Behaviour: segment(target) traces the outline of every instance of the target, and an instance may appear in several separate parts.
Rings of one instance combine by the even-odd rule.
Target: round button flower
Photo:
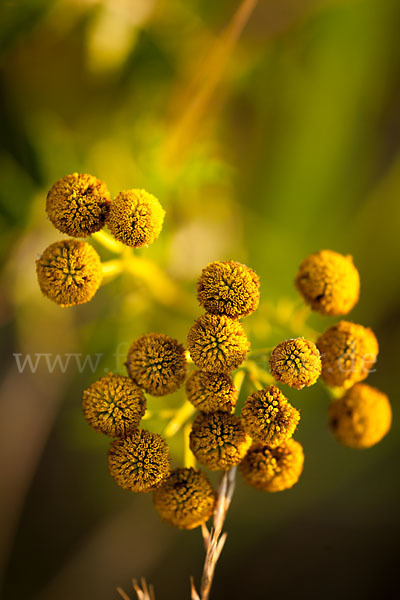
[[[321,354],[322,366],[322,377],[329,386],[349,388],[354,384],[365,379],[376,361],[379,349],[377,340],[372,330],[351,322],[341,321],[322,334],[317,341],[317,346]]]
[[[343,397],[333,401],[329,408],[329,424],[332,432],[338,441],[347,446],[354,448],[368,448],[378,443],[387,433],[391,427],[392,413],[388,397],[377,389],[366,384],[358,383],[346,392]]]
[[[224,315],[234,319],[244,317],[255,311],[259,302],[259,278],[255,272],[245,265],[231,260],[227,262],[221,262],[217,261],[210,264],[203,270],[198,282],[197,296],[200,304],[207,312],[218,315]]]
[[[239,367],[241,363],[245,360],[249,345],[246,335],[242,326],[239,322],[226,317],[209,314],[203,314],[195,323],[190,330],[187,339],[188,348],[193,362],[202,370],[215,373],[230,372]]]
[[[243,407],[241,415],[243,424],[247,432],[253,439],[271,447],[275,447],[280,445],[292,436],[297,426],[300,419],[300,412],[292,406],[280,390],[276,386],[272,385],[264,389],[255,391],[246,401]]]
[[[277,381],[281,381],[294,388],[301,390],[303,387],[313,385],[317,380],[321,373],[321,361],[320,354],[315,344],[303,338],[291,339],[282,342],[275,347],[270,358],[270,366],[272,375]]]
[[[98,432],[114,437],[123,437],[134,432],[145,412],[146,406],[146,399],[141,389],[128,377],[110,373],[92,384],[83,393],[83,413],[89,424]]]
[[[90,301],[100,286],[102,279],[102,268],[100,258],[92,246],[85,242],[74,240],[64,240],[50,245],[36,262],[36,268],[39,285],[43,294],[63,307],[78,305]]]
[[[355,306],[359,298],[360,284],[360,278],[351,256],[345,256],[330,250],[323,250],[307,257],[301,264],[295,280],[296,287],[306,302],[314,310],[324,315],[345,315]]]
[[[144,430],[137,430],[127,437],[114,440],[111,444],[108,454],[108,465],[109,473],[121,488],[134,492],[148,492],[160,486],[170,472],[170,460],[169,451],[166,443],[160,435]]]
[[[52,224],[61,232],[74,237],[85,237],[102,229],[109,211],[111,200],[109,192],[104,182],[89,174],[83,174],[73,173],[58,180],[48,193],[46,203],[46,210]]]
[[[202,471],[191,468],[179,468],[174,470],[164,484],[154,492],[153,497],[155,508],[162,519],[168,523],[182,529],[192,529],[207,521],[213,513],[215,506],[217,495],[206,476]]]
[[[158,237],[162,228],[165,212],[158,200],[151,194],[141,189],[133,189],[120,192],[115,198],[111,205],[107,221],[107,225],[111,233],[117,240],[130,247],[139,248],[155,241]]]
[[[290,439],[274,449],[259,443],[254,443],[239,467],[241,473],[246,483],[256,488],[264,491],[273,492],[283,491],[292,487],[299,479],[303,469],[304,459],[303,447],[294,439]]]
[[[220,410],[230,412],[236,404],[238,393],[234,385],[231,377],[225,373],[210,373],[196,369],[188,379],[186,383],[186,394],[189,401],[199,410],[203,412],[212,412]]]
[[[236,416],[225,412],[220,411],[212,413],[200,413],[193,422],[192,430],[190,434],[190,448],[198,461],[207,467],[212,470],[227,470],[236,465],[243,459],[251,443],[251,438],[247,435],[240,419]]]
[[[131,346],[128,352],[126,365],[129,375],[137,385],[153,396],[162,396],[176,391],[185,380],[187,367],[184,347],[176,340],[164,334],[149,333],[138,338]]]

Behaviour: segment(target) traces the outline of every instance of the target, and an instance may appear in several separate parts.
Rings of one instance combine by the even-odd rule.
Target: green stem
[[[101,246],[116,254],[120,254],[124,252],[125,246],[121,243],[116,240],[108,233],[104,229],[92,234],[92,238],[96,240]]]
[[[174,416],[165,427],[164,432],[165,437],[169,438],[176,434],[195,412],[195,408],[190,402],[186,400],[180,408],[176,412]]]

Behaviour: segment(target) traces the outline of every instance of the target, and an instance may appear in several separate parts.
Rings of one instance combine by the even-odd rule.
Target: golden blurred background
[[[107,440],[90,429],[81,414],[81,391],[107,369],[123,371],[123,356],[133,339],[150,330],[168,334],[184,342],[188,329],[201,312],[195,298],[196,278],[207,262],[232,258],[248,264],[261,276],[261,307],[244,325],[254,348],[268,346],[299,333],[304,312],[292,281],[300,262],[308,253],[324,248],[352,254],[362,277],[361,299],[349,318],[374,329],[380,342],[380,357],[369,382],[386,392],[393,403],[394,428],[379,446],[361,452],[338,446],[327,429],[327,394],[320,385],[290,397],[303,414],[297,437],[307,453],[304,474],[293,490],[268,496],[239,482],[227,524],[229,536],[216,576],[213,598],[393,599],[397,597],[397,539],[400,533],[398,466],[399,453],[398,390],[400,323],[400,4],[395,0],[218,0],[3,0],[0,7],[0,66],[1,144],[0,156],[1,350],[0,424],[1,436],[1,525],[0,558],[3,593],[7,600],[117,599],[116,585],[130,589],[130,578],[144,575],[155,584],[157,598],[189,598],[189,575],[200,577],[203,553],[199,531],[179,532],[160,522],[148,496],[133,495],[118,488],[106,472]],[[136,253],[149,266],[140,274],[127,273],[103,286],[90,304],[63,310],[40,295],[34,262],[44,248],[61,237],[48,220],[44,209],[47,191],[58,178],[75,171],[91,173],[106,181],[113,195],[126,188],[141,187],[156,195],[168,213],[161,236],[153,245]],[[19,371],[15,355],[101,355],[95,372],[71,362],[65,372],[56,366],[51,373],[43,359],[35,372]],[[151,401],[156,410],[180,405],[183,392]],[[336,320],[312,315],[309,326],[321,332]],[[104,261],[113,256],[94,242]],[[182,440],[177,436],[173,451],[178,458]],[[162,426],[156,419],[150,425],[156,432]]]

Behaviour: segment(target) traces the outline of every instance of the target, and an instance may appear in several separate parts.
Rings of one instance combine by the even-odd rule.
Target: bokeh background
[[[400,290],[400,3],[396,0],[236,0],[2,0],[0,12],[1,70],[0,74],[1,134],[0,173],[2,288],[0,299],[2,381],[0,390],[1,468],[1,564],[3,595],[8,600],[118,599],[117,584],[134,596],[129,579],[143,575],[154,583],[159,600],[189,598],[188,576],[200,577],[203,555],[199,531],[179,532],[160,522],[148,495],[133,495],[118,488],[106,473],[107,440],[90,429],[81,415],[81,391],[107,369],[124,369],[115,356],[143,332],[154,330],[185,340],[187,330],[201,312],[195,300],[195,281],[202,267],[212,260],[233,258],[251,265],[262,278],[261,309],[244,323],[254,347],[268,346],[300,332],[304,310],[292,284],[297,267],[306,254],[327,247],[353,256],[362,276],[362,296],[350,319],[373,327],[382,346],[377,367],[368,381],[390,394],[395,418],[391,433],[377,447],[361,452],[340,447],[327,431],[327,393],[319,384],[306,391],[288,394],[303,415],[297,438],[305,446],[305,474],[291,491],[269,495],[251,490],[239,480],[227,524],[229,536],[215,579],[213,598],[388,599],[398,597],[399,480],[399,386]],[[46,192],[57,178],[74,171],[93,173],[106,181],[113,195],[124,188],[143,187],[158,196],[168,214],[159,241],[137,253],[150,266],[140,275],[125,274],[102,287],[92,302],[79,308],[61,309],[39,294],[33,262],[44,248],[62,236],[48,222],[44,209]],[[51,374],[42,361],[35,373],[19,372],[13,354],[102,354],[96,372],[70,365],[64,374],[57,366]],[[153,411],[182,404],[180,392],[169,398],[149,400]],[[309,326],[321,332],[335,320],[310,315]],[[177,463],[180,459],[182,441],[178,434],[172,446]],[[155,418],[148,427],[161,432],[163,424]],[[94,241],[104,261],[113,257]]]

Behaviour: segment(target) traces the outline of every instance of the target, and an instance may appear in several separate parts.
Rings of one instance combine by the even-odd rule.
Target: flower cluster
[[[238,464],[247,464],[243,468],[249,475],[244,480],[252,484],[253,463],[250,459],[252,441],[257,441],[258,446],[266,455],[287,442],[294,433],[300,418],[299,412],[292,406],[278,388],[273,386],[255,392],[249,396],[243,407],[240,418],[230,412],[235,408],[238,395],[230,373],[244,363],[250,345],[238,319],[250,314],[257,308],[259,301],[259,277],[253,270],[237,262],[213,262],[203,270],[198,281],[198,301],[207,311],[195,323],[188,334],[188,348],[193,362],[200,368],[189,377],[186,386],[188,400],[201,412],[194,421],[190,435],[190,447],[197,460],[211,470],[227,470]],[[312,351],[308,347],[303,352],[302,358],[309,371],[308,379],[312,379],[314,370],[319,369]],[[281,460],[275,470],[286,480],[295,483],[300,475],[300,467],[297,478],[284,475],[288,461]],[[316,347],[314,352],[319,362],[319,353]],[[306,379],[303,375],[302,380],[306,386]],[[269,490],[266,483],[262,489]]]
[[[108,468],[110,474],[119,486],[132,492],[154,492],[154,505],[163,520],[180,528],[191,529],[204,523],[213,513],[216,500],[216,493],[203,472],[193,468],[180,468],[170,471],[170,453],[166,442],[159,434],[138,428],[146,410],[145,392],[154,396],[164,396],[178,389],[184,382],[187,368],[185,350],[178,341],[166,335],[149,333],[134,341],[128,352],[126,364],[128,376],[109,374],[95,382],[83,393],[83,413],[89,424],[97,431],[116,438],[111,444],[108,454]]]
[[[150,333],[142,335],[130,345],[125,363],[128,376],[109,374],[93,383],[83,394],[83,411],[88,422],[97,431],[113,437],[108,456],[109,473],[121,487],[132,492],[153,492],[154,507],[164,521],[183,529],[191,529],[203,524],[215,511],[217,495],[204,472],[191,466],[193,458],[210,471],[226,471],[238,466],[245,483],[266,493],[287,490],[297,483],[303,470],[304,454],[301,444],[292,438],[300,422],[300,413],[277,385],[283,384],[298,390],[315,384],[321,376],[328,386],[343,389],[341,397],[334,399],[329,409],[329,425],[335,437],[345,445],[357,448],[370,447],[382,439],[391,426],[391,407],[386,395],[372,387],[362,383],[376,359],[378,344],[372,330],[343,320],[320,335],[315,344],[304,337],[285,340],[274,347],[269,357],[270,373],[264,372],[263,382],[276,380],[277,384],[263,385],[252,370],[260,367],[248,355],[250,345],[240,320],[256,309],[259,301],[259,278],[252,270],[242,264],[231,261],[211,263],[203,270],[198,282],[198,300],[206,311],[193,325],[187,336],[188,353],[178,341],[164,334]],[[350,259],[324,250],[304,261],[296,280],[298,287],[324,290],[324,298],[313,297],[312,307],[325,314],[341,314],[358,295],[354,265]],[[185,466],[171,469],[168,445],[161,435],[141,428],[147,401],[145,395],[166,396],[184,386],[188,403],[183,405],[184,422],[194,413],[192,406],[199,412],[185,434],[186,452],[192,457]],[[239,400],[240,385],[246,376],[256,389],[248,394],[238,415],[233,413]],[[123,200],[134,206],[133,196],[120,195]],[[311,286],[312,276],[319,280]],[[187,378],[188,369],[195,367]]]
[[[74,238],[83,238],[99,232],[106,225],[116,240],[130,247],[139,248],[156,240],[162,228],[165,212],[156,198],[144,190],[134,189],[121,192],[112,200],[106,184],[92,175],[73,173],[58,180],[47,194],[46,207],[47,214],[51,222],[57,230]],[[51,244],[36,262],[37,275],[40,288],[44,295],[63,307],[69,307],[90,301],[100,286],[103,273],[99,255],[89,243],[72,239],[68,239]]]
[[[359,382],[367,378],[376,361],[379,349],[377,338],[371,329],[349,321],[342,320],[329,328],[317,338],[316,344],[321,356],[321,375],[326,384],[334,390],[335,397],[329,408],[329,425],[336,439],[345,445],[356,448],[367,448],[379,442],[387,434],[391,424],[391,407],[386,395],[373,387]],[[312,309],[324,315],[345,315],[352,309],[359,299],[360,277],[351,257],[342,255],[329,250],[323,250],[308,257],[302,262],[296,277],[296,286]]]

